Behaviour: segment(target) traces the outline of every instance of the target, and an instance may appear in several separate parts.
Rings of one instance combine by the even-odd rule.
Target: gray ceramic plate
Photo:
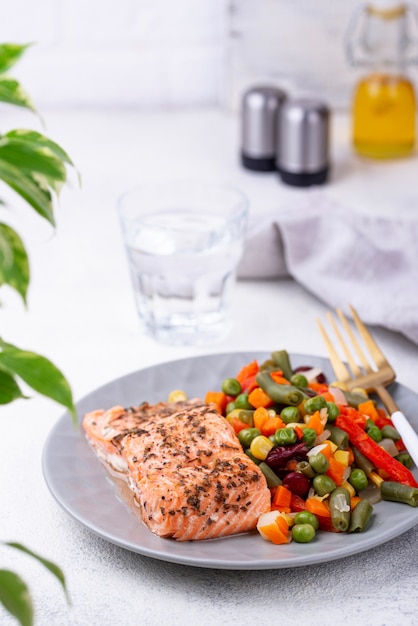
[[[254,570],[294,567],[334,560],[370,549],[398,536],[418,523],[418,510],[407,505],[385,502],[375,505],[371,526],[366,532],[358,534],[319,533],[314,541],[308,544],[291,543],[284,546],[276,546],[263,540],[257,533],[201,542],[179,542],[154,536],[128,507],[87,444],[82,431],[72,428],[70,416],[67,412],[56,424],[45,444],[43,459],[43,469],[46,482],[56,501],[72,516],[91,531],[112,543],[137,553],[165,561],[194,566],[221,569]],[[202,356],[165,363],[135,372],[107,384],[86,396],[77,406],[80,418],[85,412],[118,404],[125,406],[136,405],[145,400],[152,402],[166,400],[169,392],[175,389],[184,389],[190,397],[197,396],[204,397],[206,390],[219,390],[222,379],[235,375],[243,365],[257,358],[261,362],[270,356],[266,353],[243,352]],[[414,416],[418,400],[417,394],[395,382],[391,387],[391,391],[404,413],[410,418],[414,428],[418,431],[418,420]],[[322,358],[304,355],[291,355],[292,366],[309,365],[321,367],[333,379],[328,361]]]

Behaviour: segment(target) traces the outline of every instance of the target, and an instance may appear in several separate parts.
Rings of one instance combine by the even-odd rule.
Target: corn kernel
[[[350,498],[355,497],[356,493],[356,491],[352,485],[347,481],[345,481],[341,486],[345,488],[349,492],[350,496]]]
[[[350,455],[348,451],[341,450],[337,450],[334,454],[335,459],[346,467],[348,468]]]
[[[329,384],[331,385],[328,386],[339,388],[344,391],[349,391],[347,384],[341,381],[335,381]]]
[[[242,411],[242,409],[234,409],[228,413],[226,417],[227,421],[230,422],[234,418],[239,418]]]
[[[327,446],[331,446],[330,447],[333,455],[338,449],[338,446],[333,442],[331,440],[327,439],[328,440],[323,441],[323,443],[329,445]]]
[[[180,390],[174,390],[172,391],[171,391],[168,397],[168,402],[173,403],[188,400],[187,395],[184,391]]]
[[[352,392],[357,393],[361,395],[363,395],[367,398],[369,397],[368,393],[366,389],[359,387],[357,387],[352,389]]]
[[[250,445],[250,451],[252,455],[256,458],[261,460],[265,460],[268,454],[273,447],[273,442],[269,439],[263,435],[259,435],[253,439]]]
[[[375,484],[379,487],[383,481],[383,477],[382,479],[376,472],[373,471],[368,474],[368,478]]]

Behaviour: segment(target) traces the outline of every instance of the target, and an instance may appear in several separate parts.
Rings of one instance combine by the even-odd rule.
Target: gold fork
[[[326,346],[333,369],[338,381],[344,382],[349,390],[360,387],[377,394],[391,416],[391,420],[401,437],[416,465],[418,466],[418,436],[396,404],[386,387],[395,380],[395,372],[376,343],[371,334],[354,309],[350,304],[350,308],[356,328],[374,363],[374,369],[366,357],[346,317],[340,309],[335,309],[343,327],[353,347],[362,366],[358,365],[349,348],[334,318],[329,311],[327,316],[347,360],[350,370],[340,358],[337,351],[320,321],[318,319],[318,325]]]

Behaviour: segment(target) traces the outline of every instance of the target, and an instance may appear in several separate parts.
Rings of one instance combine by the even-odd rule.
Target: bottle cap
[[[329,167],[329,108],[322,102],[311,99],[298,99],[296,100],[287,100],[280,108],[277,135],[277,155],[276,164],[282,179],[286,183],[301,186],[324,183],[327,179]]]
[[[257,86],[247,90],[244,94],[242,102],[242,138],[241,153],[243,166],[257,171],[275,171],[277,124],[279,110],[286,97],[285,93],[276,87],[268,86]]]

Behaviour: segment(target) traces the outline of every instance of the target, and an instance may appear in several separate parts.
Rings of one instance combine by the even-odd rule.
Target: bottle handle
[[[362,66],[366,65],[366,61],[356,56],[355,49],[357,44],[362,38],[362,23],[367,12],[367,4],[363,3],[356,8],[352,14],[347,27],[344,38],[344,46],[346,53],[347,61],[354,67]],[[357,37],[357,33],[359,33]]]

